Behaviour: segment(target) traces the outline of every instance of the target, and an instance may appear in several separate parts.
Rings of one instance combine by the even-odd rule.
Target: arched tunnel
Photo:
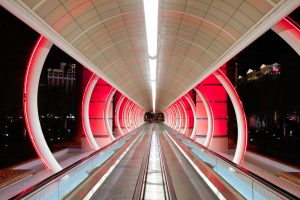
[[[32,181],[21,180],[29,186],[25,189],[18,186],[15,193],[10,192],[9,198],[18,199],[118,199],[123,198],[134,199],[300,199],[299,169],[252,153],[248,151],[250,117],[245,114],[245,108],[237,90],[238,72],[238,60],[243,67],[252,62],[262,67],[255,72],[251,71],[246,75],[253,73],[257,76],[268,73],[278,73],[277,65],[255,61],[241,60],[245,49],[268,31],[281,38],[298,57],[300,53],[300,26],[288,16],[300,5],[300,0],[288,0],[284,1],[266,0],[260,1],[248,0],[230,1],[214,0],[210,1],[190,0],[61,0],[0,0],[1,6],[40,34],[28,62],[24,79],[23,96],[24,117],[30,140],[39,158],[40,178],[34,174]],[[44,65],[51,49],[54,45],[73,58],[84,67],[81,75],[80,96],[80,151],[85,156],[67,166],[51,151],[43,133],[40,120],[38,101],[39,83]],[[299,174],[292,177],[287,173],[279,173],[278,169]],[[277,170],[273,175],[267,174],[268,166]]]

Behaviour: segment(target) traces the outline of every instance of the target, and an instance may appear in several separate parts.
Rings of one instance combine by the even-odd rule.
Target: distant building
[[[65,92],[66,91],[69,91],[73,89],[75,85],[76,81],[76,64],[71,64],[67,65],[67,63],[62,62],[60,63],[60,67],[59,69],[55,68],[47,68],[47,74],[48,88],[57,87],[64,87]]]
[[[255,70],[249,69],[245,78],[241,76],[238,78],[241,80],[245,79],[247,81],[252,81],[260,79],[265,77],[269,78],[273,80],[279,78],[279,77],[281,73],[281,65],[277,63],[273,63],[275,64],[268,65],[262,64],[259,70]]]

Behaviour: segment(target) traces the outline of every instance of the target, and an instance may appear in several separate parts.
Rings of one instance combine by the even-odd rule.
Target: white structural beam
[[[30,58],[27,68],[25,76],[24,88],[23,93],[23,99],[24,115],[27,129],[32,143],[38,155],[43,163],[47,168],[53,172],[59,172],[62,168],[57,161],[50,150],[47,144],[42,131],[39,119],[37,98],[38,96],[38,89],[41,72],[46,58],[53,44],[45,38],[41,36],[35,46]]]
[[[233,86],[226,76],[225,76],[221,70],[218,70],[214,72],[215,77],[218,79],[225,89],[231,101],[236,115],[238,132],[237,143],[235,154],[233,160],[233,162],[239,165],[242,163],[245,155],[247,144],[247,123],[242,103],[241,102],[238,95]]]
[[[280,20],[277,24],[272,27],[272,30],[275,32],[283,39],[296,51],[299,56],[300,54],[300,33],[299,29],[288,20],[289,19],[283,18],[285,19]]]
[[[137,107],[134,103],[134,106],[133,106],[131,114],[132,115],[131,119],[132,117],[132,122],[133,130],[136,129],[137,125],[136,121]]]
[[[173,114],[170,107],[168,107],[168,111],[170,120],[170,126],[172,129],[174,125],[174,121]]]
[[[165,123],[169,126],[170,126],[169,119],[168,110],[166,109],[163,111],[165,119]]]
[[[182,114],[180,109],[178,105],[177,106],[177,102],[174,103],[176,104],[174,104],[176,108],[178,114],[179,122],[178,126],[176,130],[179,131],[180,131],[182,124]]]
[[[167,121],[168,126],[171,126],[171,119],[169,110],[167,107],[166,111]]]
[[[128,110],[127,115],[127,119],[129,127],[129,130],[132,131],[133,130],[132,121],[132,111],[134,104],[135,103],[131,102],[129,107]]]
[[[82,117],[82,123],[83,131],[91,148],[94,150],[100,149],[96,141],[95,140],[91,129],[89,117],[89,108],[91,96],[94,89],[99,79],[97,75],[93,74],[90,78],[87,84],[83,95],[82,104],[82,109],[81,113]]]
[[[116,108],[116,110],[115,119],[117,127],[121,135],[124,135],[124,133],[120,125],[119,115],[121,106],[125,98],[125,97],[126,96],[122,95],[117,103]]]
[[[140,125],[140,119],[141,113],[141,109],[138,105],[137,115],[136,113],[136,119],[137,127],[141,126]]]
[[[142,108],[141,110],[140,119],[140,125],[144,123],[144,118],[145,112]]]
[[[204,144],[205,147],[209,147],[210,144],[213,136],[214,126],[214,120],[212,110],[210,105],[207,99],[202,93],[199,89],[195,88],[193,89],[197,92],[196,93],[200,98],[203,103],[207,116],[208,124],[206,138]]]
[[[195,105],[189,95],[187,95],[189,94],[185,95],[185,97],[190,106],[192,110],[193,116],[194,124],[190,138],[194,140],[196,136],[197,122],[195,107]]]
[[[111,125],[109,122],[109,114],[111,102],[113,97],[116,92],[116,91],[117,90],[112,87],[110,91],[109,92],[109,93],[106,98],[105,105],[105,110],[104,112],[105,116],[104,114],[105,125],[107,132],[113,142],[115,139],[115,137],[113,135]]]
[[[124,107],[122,115],[123,120],[121,121],[123,121],[123,125],[125,128],[127,132],[125,133],[129,133],[129,131],[127,122],[126,118],[127,120],[127,109],[130,101],[131,100],[127,99],[125,104]]]
[[[185,119],[184,124],[184,128],[182,132],[182,134],[186,135],[188,124],[188,116],[187,111],[186,111],[184,102],[180,99],[179,98],[179,103],[182,108],[182,109],[184,113],[185,118],[183,119]]]
[[[173,109],[173,105],[172,105],[170,106],[169,107],[169,108],[172,120],[171,128],[172,128],[173,130],[176,125],[176,121]]]
[[[179,118],[178,111],[176,107],[176,101],[172,106],[173,111],[174,115],[175,121],[174,129],[177,130],[178,130],[179,122]]]
[[[139,112],[139,108],[136,104],[134,107],[135,108],[133,114],[134,126],[134,128],[135,130],[138,126],[138,117],[137,117]]]

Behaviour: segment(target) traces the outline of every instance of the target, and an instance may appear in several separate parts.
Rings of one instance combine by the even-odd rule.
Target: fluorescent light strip
[[[147,41],[148,51],[148,55],[151,57],[156,57],[157,55],[157,44],[158,20],[158,0],[145,0],[143,1],[144,5],[145,21],[146,27]]]
[[[156,80],[157,62],[157,58],[156,60],[157,54],[157,49],[158,29],[158,0],[143,0],[144,9],[145,17],[146,32],[147,38],[147,42],[149,61],[150,75],[152,94],[152,100],[153,112],[155,113],[156,90]]]
[[[151,81],[155,81],[156,79],[157,64],[157,60],[155,59],[151,59],[150,57],[149,62],[150,76]]]
[[[155,110],[156,96],[156,81],[151,81],[152,96],[152,101],[153,111],[155,114]]]

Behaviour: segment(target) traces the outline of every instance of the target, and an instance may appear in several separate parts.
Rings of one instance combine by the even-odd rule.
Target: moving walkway
[[[286,192],[229,161],[163,124],[145,124],[128,134],[118,139],[111,144],[106,146],[68,167],[50,177],[39,184],[30,188],[11,199],[167,199],[205,199],[205,200],[216,199],[298,199],[296,197]]]

